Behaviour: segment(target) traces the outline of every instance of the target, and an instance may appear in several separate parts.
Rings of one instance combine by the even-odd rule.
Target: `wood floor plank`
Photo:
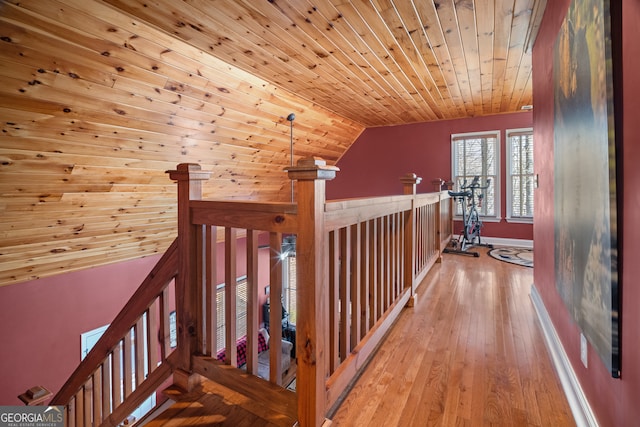
[[[418,288],[419,297],[416,306],[404,310],[363,373],[331,417],[334,426],[366,426],[370,427],[417,426],[547,426],[562,427],[575,425],[567,402],[548,354],[529,295],[533,277],[531,269],[508,264],[492,259],[483,252],[480,258],[445,255],[442,263],[435,266]],[[256,404],[255,397],[239,389],[231,390],[230,384],[217,384],[206,381],[198,395],[186,396],[149,425],[166,427],[184,425],[256,426],[291,425],[294,421],[291,416],[279,418],[273,410]]]
[[[512,426],[571,426],[575,424],[546,348],[529,294],[533,279],[533,269],[500,262],[487,256],[486,251],[480,250],[481,256],[477,258],[445,254],[442,264],[436,264],[418,288],[419,298],[415,307],[405,309],[368,366],[332,417],[334,426]]]

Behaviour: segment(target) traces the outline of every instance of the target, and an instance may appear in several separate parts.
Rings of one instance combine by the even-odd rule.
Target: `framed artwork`
[[[616,173],[616,149],[611,22],[609,0],[573,0],[563,22],[554,47],[553,79],[554,83],[554,190],[555,272],[557,289],[573,318],[614,377],[620,376],[619,332],[617,208]]]

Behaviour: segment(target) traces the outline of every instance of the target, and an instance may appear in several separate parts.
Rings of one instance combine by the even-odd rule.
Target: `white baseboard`
[[[484,242],[498,246],[510,246],[524,248],[533,249],[533,240],[517,239],[508,238],[486,237],[481,237]]]
[[[481,236],[481,241],[484,243],[490,244],[498,246],[508,246],[524,248],[533,249],[533,240],[517,239],[507,238],[489,237]],[[458,239],[460,235],[453,235],[453,239]]]
[[[559,376],[564,392],[567,398],[573,414],[577,426],[582,427],[598,427],[598,423],[591,409],[564,349],[538,291],[534,284],[531,287],[531,298],[543,331],[546,343],[553,363]]]

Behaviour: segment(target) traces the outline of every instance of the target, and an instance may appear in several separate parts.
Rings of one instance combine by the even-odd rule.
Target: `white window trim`
[[[495,215],[485,216],[487,215],[480,215],[483,222],[499,222],[502,220],[501,203],[501,168],[501,161],[500,157],[501,151],[501,130],[489,130],[485,131],[451,134],[451,174],[454,181],[456,169],[454,151],[455,153],[455,139],[466,139],[486,135],[494,135],[496,139],[496,172],[494,185],[495,197]],[[455,208],[454,210],[454,219],[461,221],[463,216],[455,215]],[[454,192],[460,189],[454,188]]]
[[[509,223],[514,223],[533,224],[535,218],[531,217],[516,217],[512,216],[512,208],[511,210],[513,193],[511,174],[512,163],[510,135],[516,133],[529,133],[533,134],[533,128],[529,127],[527,128],[506,129],[505,134],[505,144],[507,160],[506,169],[506,221]]]

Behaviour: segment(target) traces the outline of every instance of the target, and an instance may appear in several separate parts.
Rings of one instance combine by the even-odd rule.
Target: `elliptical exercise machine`
[[[483,244],[481,241],[481,234],[482,222],[477,210],[477,206],[481,207],[484,197],[482,190],[486,190],[490,184],[490,180],[488,179],[485,186],[481,186],[479,182],[479,176],[475,176],[468,186],[466,179],[463,183],[459,192],[448,191],[448,194],[461,205],[463,218],[463,229],[458,238],[450,242],[451,248],[448,247],[444,249],[444,253],[449,253],[479,257],[479,253],[474,251],[469,251],[470,247],[481,246],[493,248],[492,244]]]

